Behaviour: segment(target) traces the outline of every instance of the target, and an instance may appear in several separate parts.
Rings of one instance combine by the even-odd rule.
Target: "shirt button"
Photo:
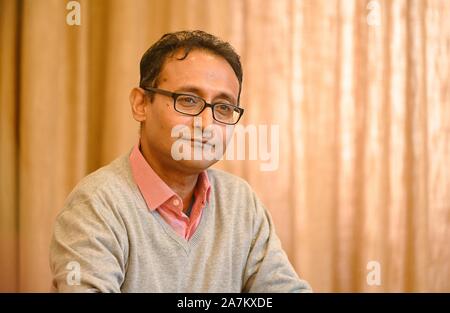
[[[181,203],[180,202],[178,199],[174,199],[173,201],[173,205],[176,206],[177,206]]]

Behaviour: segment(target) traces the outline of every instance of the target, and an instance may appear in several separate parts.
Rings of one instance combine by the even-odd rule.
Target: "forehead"
[[[166,59],[161,70],[158,81],[177,85],[189,83],[189,84],[198,83],[206,86],[213,85],[219,88],[225,88],[236,95],[239,90],[239,82],[235,73],[231,66],[225,58],[210,51],[202,49],[193,49],[186,56],[185,49],[180,49],[168,57]]]

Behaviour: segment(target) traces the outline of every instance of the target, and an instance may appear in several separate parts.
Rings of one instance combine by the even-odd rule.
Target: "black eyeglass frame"
[[[210,107],[212,111],[213,119],[220,123],[230,125],[234,125],[238,123],[244,113],[244,109],[236,105],[231,104],[227,103],[216,103],[212,104],[207,102],[207,101],[200,97],[195,95],[183,93],[177,93],[162,89],[150,87],[142,87],[141,85],[140,89],[141,88],[147,91],[157,93],[171,97],[174,100],[173,105],[174,109],[179,113],[191,116],[197,116],[201,114],[205,109],[205,108]],[[192,114],[184,112],[177,110],[176,105],[177,98],[181,96],[187,96],[194,97],[202,101],[204,104],[203,108],[196,114]],[[217,105],[226,105],[232,107],[233,110],[239,112],[239,116],[236,122],[232,123],[228,123],[217,119],[215,116],[214,107]]]

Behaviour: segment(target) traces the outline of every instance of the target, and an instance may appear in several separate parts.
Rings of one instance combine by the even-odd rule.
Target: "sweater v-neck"
[[[177,242],[184,250],[187,256],[191,251],[198,243],[209,219],[210,212],[212,207],[208,201],[204,207],[203,206],[201,219],[197,228],[192,237],[188,240],[180,236],[163,218],[158,212],[157,210],[151,211],[149,212],[159,223],[167,235]]]

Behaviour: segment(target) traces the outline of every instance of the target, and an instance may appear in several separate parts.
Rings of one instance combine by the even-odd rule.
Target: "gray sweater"
[[[298,277],[282,248],[269,214],[250,187],[244,180],[222,171],[211,169],[207,171],[211,186],[210,200],[204,209],[200,223],[193,237],[188,241],[181,237],[162,219],[157,210],[150,212],[132,176],[127,154],[84,178],[71,193],[55,222],[50,252],[50,264],[53,275],[53,288],[63,292],[82,292],[89,291],[112,292],[311,292],[309,285]]]

